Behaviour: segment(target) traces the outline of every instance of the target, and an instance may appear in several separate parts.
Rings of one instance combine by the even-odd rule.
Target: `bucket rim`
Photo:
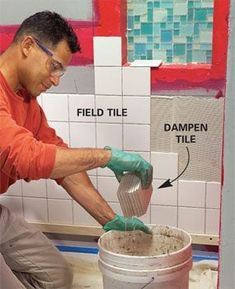
[[[157,224],[153,226],[161,226],[166,227],[166,226],[170,228],[175,229],[182,232],[189,237],[189,241],[187,245],[179,250],[172,252],[168,254],[152,255],[145,255],[137,256],[129,255],[118,253],[113,252],[106,249],[101,246],[101,242],[102,238],[111,233],[113,231],[111,230],[102,234],[98,240],[98,244],[100,251],[102,251],[106,253],[111,254],[114,256],[120,257],[124,257],[128,259],[143,259],[148,259],[163,258],[170,257],[188,250],[192,245],[192,239],[191,234],[190,234],[184,230],[173,226]],[[150,225],[150,227],[154,227],[152,226]]]

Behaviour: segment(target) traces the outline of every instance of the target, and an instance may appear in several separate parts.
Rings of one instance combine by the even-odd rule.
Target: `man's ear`
[[[25,56],[23,57],[28,57],[28,56],[30,53],[35,44],[31,36],[25,36],[21,42],[21,48],[22,54]]]

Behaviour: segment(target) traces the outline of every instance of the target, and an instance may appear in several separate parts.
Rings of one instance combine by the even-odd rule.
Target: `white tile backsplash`
[[[47,196],[46,184],[46,180],[45,179],[41,179],[39,180],[27,182],[24,181],[22,184],[23,186],[23,196],[26,197],[27,197],[46,198]]]
[[[43,109],[45,113],[48,120],[51,121],[68,121],[68,95],[66,94],[44,94],[43,97]]]
[[[48,213],[49,221],[50,223],[63,224],[67,224],[71,225],[73,222],[73,216],[72,200],[62,200],[48,199]]]
[[[10,196],[0,195],[0,204],[6,207],[10,210],[19,215],[23,216],[23,208],[22,197],[12,196]]]
[[[82,147],[96,147],[96,132],[95,123],[70,123],[70,131],[71,143],[71,147],[75,148]]]
[[[56,121],[58,122],[49,122],[49,125],[53,128],[55,129],[57,135],[61,138],[62,138],[65,143],[69,145],[70,144],[69,129],[69,123],[67,122],[62,122]]]
[[[96,120],[99,124],[99,122],[112,123],[122,123],[122,96],[113,96],[97,95],[96,98],[96,108],[100,110],[103,114],[99,116],[97,114]]]
[[[169,206],[165,206],[151,205],[151,224],[161,224],[166,225],[177,226],[177,207]]]
[[[150,96],[150,87],[151,83],[150,74],[150,68],[148,67],[123,67],[123,95],[143,96],[146,95]]]
[[[206,207],[209,208],[220,208],[221,189],[221,184],[216,182],[207,182],[206,187]]]
[[[150,205],[145,215],[139,218],[146,223],[171,225],[177,226],[192,233],[218,234],[219,226],[220,184],[213,182],[206,183],[199,180],[177,180],[173,182],[171,187],[157,189],[167,179],[172,180],[178,176],[178,154],[171,152],[157,152],[151,151],[150,142],[151,71],[150,67],[122,67],[121,42],[121,37],[102,37],[94,37],[94,60],[95,94],[42,94],[39,99],[51,126],[55,129],[58,135],[72,147],[100,147],[109,146],[131,152],[138,153],[153,165],[153,192]],[[8,206],[13,210],[21,214],[28,220],[34,222],[100,226],[79,204],[72,200],[65,190],[53,180],[41,180],[28,183],[20,181],[10,187],[6,195],[0,197],[0,202]],[[116,194],[119,184],[113,172],[107,168],[98,168],[88,172],[92,182],[116,213],[123,215]],[[127,109],[127,116],[116,116],[108,114],[108,108],[113,108],[120,113],[123,108]],[[86,113],[77,115],[79,109],[86,109]],[[97,109],[102,110],[104,114],[97,117]]]
[[[144,151],[150,151],[150,125],[141,125],[129,124],[125,124],[123,125],[124,131],[124,150]]]
[[[121,95],[122,93],[122,68],[120,67],[95,67],[95,93],[99,95]]]
[[[179,207],[178,210],[178,224],[179,228],[181,228],[191,233],[193,233],[204,234],[205,222],[205,209],[199,208],[193,208],[183,207]]]
[[[69,96],[69,119],[70,121],[83,122],[95,122],[96,119],[95,114],[96,113],[95,108],[95,96],[93,95],[79,94],[72,94],[70,95]]]
[[[118,202],[117,193],[119,183],[116,178],[117,177],[102,176],[104,177],[100,176],[98,178],[98,190],[102,196],[103,196],[106,201],[117,202]]]
[[[48,214],[47,203],[47,199],[37,198],[31,198],[25,197],[23,198],[24,218],[27,220],[33,222],[38,222],[47,223],[48,221]]]
[[[98,148],[102,148],[106,146],[114,147],[120,149],[122,149],[122,125],[120,124],[113,124],[97,123],[97,146]]]
[[[148,97],[138,97],[128,96],[124,96],[123,99],[123,107],[128,109],[127,110],[127,116],[123,116],[123,121],[124,123],[141,124],[150,124],[150,98]]]
[[[109,36],[107,37],[94,37],[93,47],[94,53],[94,65],[97,66],[121,66],[122,58],[121,54],[122,50],[121,43],[121,37],[113,37]]]
[[[212,234],[219,235],[219,231],[220,217],[220,210],[218,209],[207,209],[206,212],[206,234]]]
[[[171,153],[155,152],[151,152],[151,162],[153,166],[153,177],[159,179],[164,179],[168,180],[168,179],[172,180],[176,178],[178,175],[178,154],[176,153]]]
[[[205,182],[195,181],[181,181],[180,179],[179,184],[179,206],[201,207],[205,207]]]
[[[96,226],[100,226],[100,225],[86,210],[77,203],[78,202],[73,201],[73,213],[74,211],[73,219],[73,223],[76,225],[83,225]]]
[[[177,206],[177,187],[178,183],[176,182],[173,183],[171,187],[161,188],[160,189],[158,188],[161,184],[165,182],[165,180],[158,180],[154,179],[153,182],[153,191],[151,199],[151,204],[160,205],[166,205],[173,206]]]
[[[23,181],[19,180],[17,181],[9,187],[6,193],[7,196],[22,196],[22,182]]]
[[[47,194],[48,198],[53,199],[71,199],[70,195],[65,191],[63,187],[57,184],[55,180],[48,179],[47,181],[46,179],[47,190]]]

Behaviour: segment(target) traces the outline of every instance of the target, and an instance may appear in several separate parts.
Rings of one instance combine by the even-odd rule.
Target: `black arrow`
[[[188,166],[190,161],[190,155],[188,147],[186,147],[188,155],[188,160],[186,166],[179,176],[178,176],[174,179],[171,181],[170,179],[166,180],[163,184],[158,187],[158,189],[163,188],[169,187],[173,185],[171,184],[177,179],[184,173]]]

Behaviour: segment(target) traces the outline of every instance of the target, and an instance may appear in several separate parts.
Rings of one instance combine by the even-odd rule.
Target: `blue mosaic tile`
[[[128,60],[132,61],[136,59],[154,59],[159,58],[166,62],[172,63],[177,62],[189,62],[210,63],[212,55],[213,6],[214,0],[128,0],[128,29],[127,33],[128,41]]]

